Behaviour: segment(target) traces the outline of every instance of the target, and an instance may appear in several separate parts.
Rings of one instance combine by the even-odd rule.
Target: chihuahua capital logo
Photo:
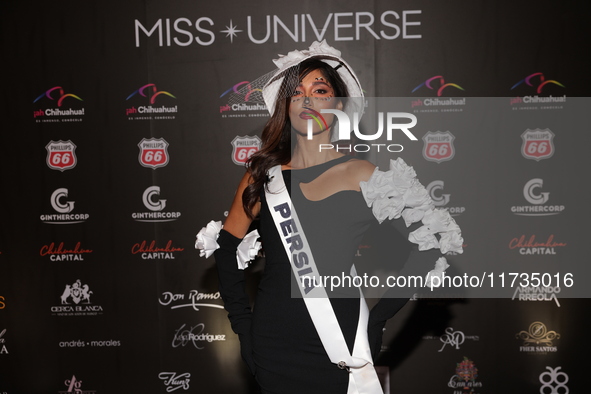
[[[54,86],[35,98],[33,102],[34,104],[39,102],[38,106],[45,104],[45,108],[40,108],[34,109],[33,117],[36,122],[78,122],[83,120],[79,117],[84,115],[84,108],[64,108],[63,106],[65,101],[71,105],[76,102],[73,99],[80,101],[84,100],[77,95],[72,93],[68,93],[60,86]]]

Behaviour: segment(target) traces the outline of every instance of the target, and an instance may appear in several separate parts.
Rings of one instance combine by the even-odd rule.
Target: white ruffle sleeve
[[[407,228],[413,223],[422,222],[422,226],[408,234],[408,238],[411,243],[417,244],[420,251],[439,248],[442,254],[446,254],[450,252],[461,254],[463,241],[459,227],[446,209],[436,208],[426,189],[416,178],[416,174],[413,168],[405,163],[401,158],[390,161],[390,169],[384,172],[376,168],[367,182],[360,182],[360,188],[367,204],[371,208],[374,215],[380,223],[387,219],[397,219],[402,217]],[[446,260],[442,257],[437,261],[436,268],[429,272],[428,276],[440,276],[448,266]]]
[[[217,241],[219,234],[223,227],[221,221],[214,221],[212,220],[198,232],[196,239],[195,248],[200,250],[200,257],[209,257],[220,247]],[[239,269],[244,270],[257,255],[261,247],[261,242],[257,241],[259,237],[258,230],[255,229],[246,235],[238,246],[236,253],[237,264]]]

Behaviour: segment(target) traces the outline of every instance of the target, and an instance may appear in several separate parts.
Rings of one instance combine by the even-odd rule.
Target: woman
[[[227,219],[221,231],[212,223],[198,235],[197,246],[208,256],[214,249],[220,282],[220,290],[234,331],[239,335],[242,355],[265,393],[382,393],[372,362],[380,350],[382,330],[387,320],[402,307],[408,298],[382,298],[368,316],[366,304],[357,288],[345,287],[329,290],[309,281],[305,286],[302,273],[325,276],[355,275],[352,259],[364,233],[376,218],[380,221],[387,219],[416,245],[405,267],[425,275],[437,261],[437,266],[429,275],[441,274],[447,265],[438,250],[461,252],[459,229],[446,211],[436,211],[424,188],[416,181],[413,170],[401,160],[392,161],[390,171],[382,172],[369,162],[346,156],[332,149],[318,149],[329,145],[338,127],[337,118],[327,110],[338,110],[350,114],[362,112],[362,105],[351,97],[363,98],[358,79],[338,51],[324,43],[315,42],[307,51],[295,51],[275,61],[279,68],[264,84],[262,94],[272,115],[262,134],[262,149],[250,158],[246,173],[240,183]],[[258,289],[255,309],[251,314],[249,298],[245,295],[243,272],[237,266],[249,259],[258,234],[254,232],[245,236],[253,219],[258,216],[267,264]],[[418,248],[431,250],[419,253]]]

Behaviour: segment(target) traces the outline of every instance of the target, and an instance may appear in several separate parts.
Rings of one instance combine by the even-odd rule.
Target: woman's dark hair
[[[250,218],[254,219],[252,212],[253,207],[258,201],[261,193],[267,182],[267,171],[274,166],[287,164],[291,161],[291,157],[295,143],[295,133],[292,133],[291,123],[289,117],[289,108],[291,97],[277,99],[274,112],[264,128],[261,136],[262,142],[262,148],[250,157],[247,163],[248,170],[252,179],[244,191],[242,197],[244,210]],[[314,70],[319,70],[333,89],[336,97],[345,98],[349,96],[347,86],[334,68],[317,57],[313,57],[302,62],[296,66],[299,70],[290,69],[286,71],[279,92],[289,89],[293,91],[304,77]],[[342,65],[340,63],[336,68]]]

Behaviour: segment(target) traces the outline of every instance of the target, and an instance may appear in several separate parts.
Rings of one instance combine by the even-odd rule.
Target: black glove
[[[251,320],[252,316],[249,298],[245,291],[245,287],[244,270],[238,269],[236,257],[236,253],[238,246],[242,240],[222,229],[216,243],[221,247],[214,252],[218,274],[219,282],[219,290],[224,302],[224,307],[228,312],[228,317],[231,323],[232,330],[239,335],[242,357],[248,365],[251,373],[255,374],[255,367],[252,354],[251,327]]]

